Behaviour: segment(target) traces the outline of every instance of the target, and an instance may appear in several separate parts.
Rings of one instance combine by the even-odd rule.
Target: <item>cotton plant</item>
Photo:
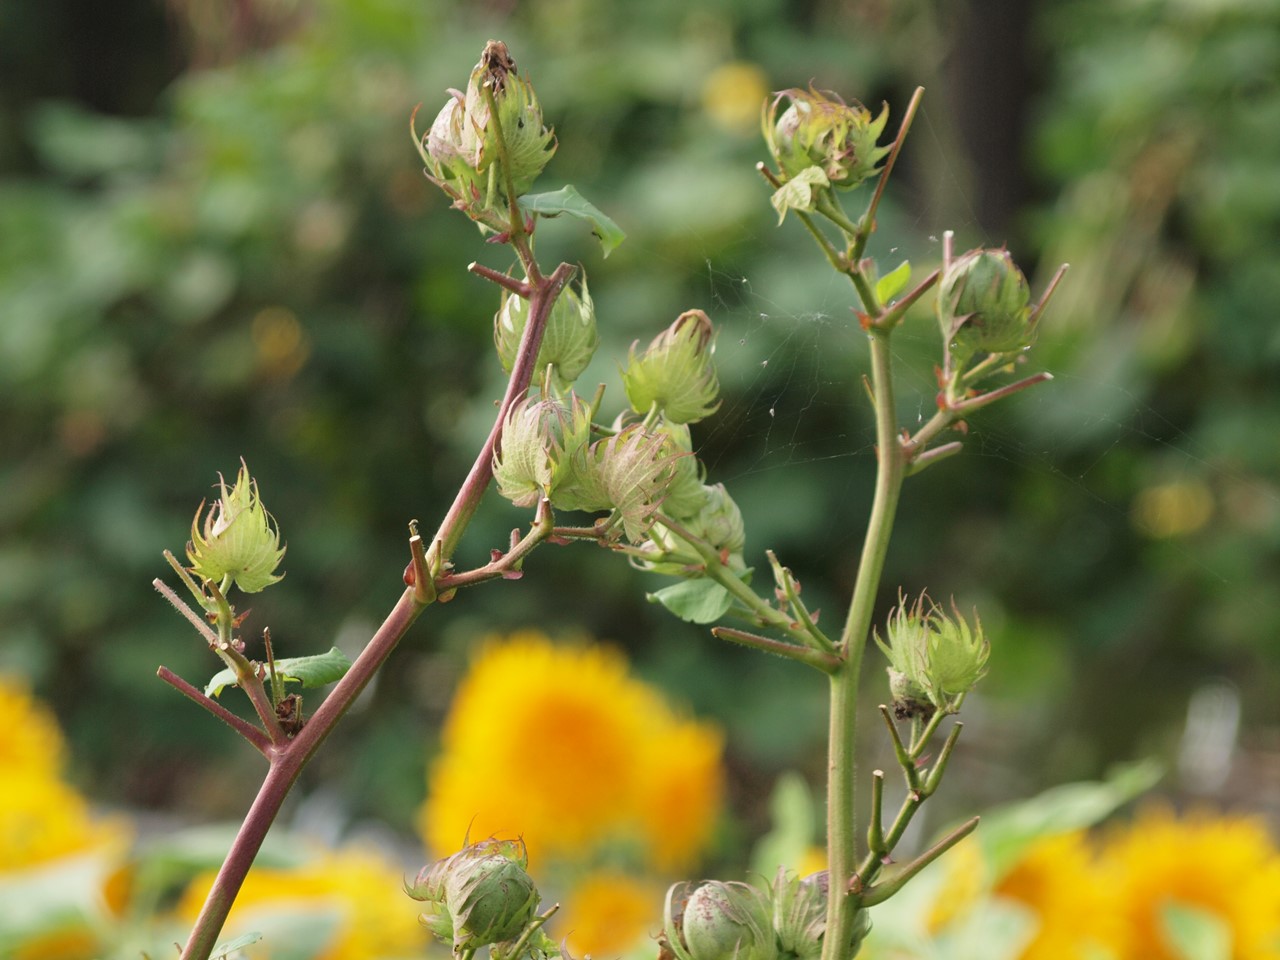
[[[268,772],[195,921],[182,960],[201,960],[220,952],[219,935],[258,850],[299,772],[420,615],[465,587],[522,576],[529,556],[545,543],[597,545],[645,572],[679,579],[651,596],[684,620],[705,624],[722,640],[798,661],[829,679],[829,778],[826,788],[826,869],[806,876],[681,881],[653,908],[659,957],[677,960],[847,960],[857,954],[871,922],[870,908],[896,894],[920,870],[975,829],[975,817],[905,864],[887,867],[915,813],[939,787],[961,728],[953,718],[985,671],[990,648],[979,621],[925,597],[901,601],[879,634],[871,620],[904,480],[960,452],[965,421],[992,403],[1050,379],[1043,371],[1015,380],[1060,272],[1038,303],[1007,250],[980,250],[955,255],[947,233],[942,266],[914,282],[907,262],[887,269],[866,254],[881,198],[921,100],[917,89],[892,139],[885,141],[890,115],[815,89],[782,90],[762,106],[768,161],[758,166],[781,224],[798,220],[831,267],[851,284],[855,321],[867,337],[878,470],[855,585],[843,618],[831,632],[802,599],[801,583],[771,550],[760,577],[745,553],[746,520],[727,487],[697,458],[689,427],[715,415],[719,402],[714,319],[697,307],[686,310],[620,363],[625,409],[609,423],[601,419],[604,386],[579,393],[576,384],[599,345],[596,305],[581,268],[564,262],[547,271],[534,254],[543,219],[565,217],[586,223],[607,255],[624,237],[615,222],[571,187],[531,193],[557,146],[536,95],[504,43],[489,41],[463,90],[452,90],[424,133],[409,125],[427,177],[492,244],[509,249],[514,261],[502,269],[473,263],[467,269],[498,287],[493,340],[508,382],[489,433],[435,533],[425,538],[411,522],[403,594],[354,663],[335,651],[277,661],[264,628],[262,660],[250,658],[240,598],[281,582],[285,543],[245,463],[213,504],[198,511],[185,562],[165,554],[192,602],[159,580],[155,585],[194,626],[224,667],[202,690],[161,667],[160,677],[238,731],[268,761]],[[542,929],[557,907],[543,903],[527,851],[518,838],[483,838],[423,869],[405,891],[423,904],[423,923],[461,960],[486,949],[498,960],[560,956],[564,951]],[[887,656],[890,700],[880,711],[908,792],[895,816],[884,809],[884,772],[870,776],[870,823],[857,824],[855,743],[860,672],[872,634]],[[896,420],[892,339],[912,308],[932,293],[941,339],[936,413],[911,432]],[[460,540],[490,484],[533,517],[480,566],[463,570],[454,560]],[[258,723],[239,719],[217,699],[231,685],[250,697]],[[337,681],[315,708],[299,691]],[[559,522],[564,510],[596,515],[586,525]],[[866,198],[859,215],[847,213],[845,197]]]

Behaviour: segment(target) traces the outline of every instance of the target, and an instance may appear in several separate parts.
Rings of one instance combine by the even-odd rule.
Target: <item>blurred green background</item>
[[[1280,396],[1280,270],[1280,7],[1262,0],[844,0],[555,0],[450,4],[428,0],[183,0],[48,4],[14,0],[0,9],[0,669],[27,674],[69,730],[79,780],[100,802],[192,818],[239,818],[258,784],[259,759],[153,676],[161,662],[197,683],[218,665],[152,588],[214,480],[246,458],[289,543],[284,584],[255,598],[249,636],[269,624],[280,656],[360,647],[400,593],[409,518],[434,529],[486,429],[502,376],[490,344],[496,290],[464,270],[472,259],[503,270],[507,263],[422,175],[407,129],[416,102],[428,120],[491,36],[504,39],[535,83],[560,147],[539,188],[573,183],[630,234],[608,261],[573,223],[540,228],[540,257],[585,264],[604,343],[583,384],[616,379],[615,359],[689,307],[705,308],[716,322],[724,408],[693,435],[713,481],[725,481],[747,515],[749,563],[773,547],[832,619],[850,588],[874,472],[873,429],[859,380],[866,354],[849,297],[794,221],[778,229],[758,175],[760,94],[809,83],[900,112],[917,83],[928,89],[869,251],[890,266],[909,255],[921,275],[939,261],[941,231],[955,229],[958,247],[1007,244],[1040,289],[1060,261],[1073,264],[1029,362],[1057,379],[976,418],[964,453],[909,482],[884,583],[881,622],[900,585],[977,606],[994,642],[990,678],[966,706],[968,729],[934,822],[1149,754],[1170,766],[1164,790],[1279,812]],[[780,770],[824,771],[824,684],[792,665],[721,645],[644,600],[658,584],[591,546],[539,549],[522,581],[485,585],[431,610],[303,777],[301,795],[322,795],[343,816],[409,830],[435,734],[470,644],[486,633],[530,625],[622,644],[641,673],[729,729],[733,823],[721,855],[742,862],[735,842],[764,829],[766,793]],[[903,422],[931,412],[938,341],[927,310],[898,337]],[[492,495],[469,532],[460,557],[482,563],[523,515]],[[884,754],[881,732],[865,723],[869,750]],[[867,707],[884,696],[876,660]]]

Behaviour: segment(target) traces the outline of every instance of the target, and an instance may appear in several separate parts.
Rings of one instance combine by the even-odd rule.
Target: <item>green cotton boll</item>
[[[556,399],[526,399],[513,406],[505,421],[501,437],[493,457],[493,473],[500,494],[517,506],[532,506],[544,497],[553,497],[557,489],[571,482],[575,470],[581,460],[580,453],[590,438],[590,413],[585,404],[571,392],[567,403]]]
[[[888,120],[887,105],[874,120],[869,110],[856,101],[848,105],[834,93],[793,88],[778,93],[764,108],[763,127],[766,144],[786,181],[811,175],[808,171],[816,166],[825,176],[826,185],[845,190],[856,188],[876,172],[879,164],[892,148],[876,146]],[[779,116],[778,111],[784,101],[791,101]]]
[[[551,501],[556,508],[592,511],[615,510],[619,512],[626,538],[633,544],[643,543],[653,525],[670,483],[679,457],[665,434],[646,432],[641,424],[632,423],[615,435],[598,441],[576,458],[572,478]]]
[[[985,674],[989,651],[989,644],[976,617],[972,628],[953,606],[954,618],[949,617],[924,593],[909,608],[902,598],[887,624],[888,643],[875,634],[875,641],[890,661],[888,671],[895,708],[900,716],[912,716],[939,710],[949,713],[956,712],[962,699]]]
[[[707,488],[704,487],[705,469],[692,451],[692,443],[689,427],[684,424],[663,421],[656,429],[669,438],[672,449],[676,456],[673,475],[662,503],[662,512],[677,521],[697,516],[708,500]]]
[[[773,923],[782,955],[793,957],[797,960],[817,960],[821,956],[826,929],[826,916],[829,894],[829,873],[825,870],[800,878],[788,874],[785,868],[780,868],[771,889],[773,912]],[[859,910],[856,914],[850,936],[848,957],[855,956],[870,929],[869,911]]]
[[[453,90],[427,132],[417,144],[431,179],[474,219],[505,210],[508,174],[517,198],[528,191],[556,149],[554,134],[543,125],[542,113],[533,87],[516,73],[516,65],[503,42],[490,40],[472,71],[465,93]],[[510,169],[502,171],[498,127],[500,127]],[[497,123],[492,123],[486,89],[492,93],[497,112]]]
[[[553,304],[536,360],[535,382],[541,382],[544,371],[551,367],[551,388],[558,393],[566,392],[589,365],[599,342],[594,306],[588,290],[584,273],[579,291],[567,286]],[[494,341],[504,372],[511,373],[529,315],[528,300],[508,292],[504,294],[502,304],[494,319]]]
[[[776,960],[778,953],[777,939],[772,928],[768,898],[755,888],[745,883],[708,881],[695,888],[683,906],[682,916],[674,934],[689,960]]]
[[[516,938],[535,917],[540,897],[535,884],[521,862],[495,854],[460,864],[451,874],[446,887],[446,904],[454,919],[454,951],[467,950]]]
[[[220,475],[220,497],[205,511],[204,503],[196,513],[186,551],[191,571],[200,578],[218,584],[229,581],[245,593],[256,593],[281,580],[284,575],[275,573],[285,553],[276,524],[261,502],[256,482],[251,477],[243,459],[235,482],[230,491]]]
[[[978,352],[999,353],[1021,350],[1030,345],[1034,338],[1034,327],[1028,282],[1007,251],[977,249],[964,254],[949,265],[940,281],[937,302],[937,312],[944,341],[959,366]]]
[[[719,406],[719,385],[712,358],[714,349],[712,323],[702,310],[691,310],[682,314],[650,343],[643,355],[637,356],[638,341],[632,346],[627,366],[622,372],[624,387],[632,409],[644,417],[655,407],[667,421],[679,424],[696,422],[710,416]]]
[[[745,526],[741,511],[722,483],[703,487],[704,503],[698,514],[688,520],[686,526],[689,532],[706,541],[718,550],[726,551],[732,554],[741,552],[745,545]]]

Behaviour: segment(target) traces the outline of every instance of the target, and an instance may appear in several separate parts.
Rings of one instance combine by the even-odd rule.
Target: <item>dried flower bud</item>
[[[571,392],[567,403],[554,399],[526,399],[513,406],[507,417],[499,444],[493,459],[493,472],[500,494],[518,506],[532,506],[543,497],[555,497],[555,491],[569,480],[579,459],[578,455],[590,437],[590,414],[586,405]]]
[[[976,617],[973,629],[953,606],[954,618],[948,616],[926,596],[922,594],[910,608],[902,599],[887,623],[887,644],[876,633],[875,640],[889,660],[890,685],[899,714],[905,716],[941,710],[947,713],[956,713],[962,699],[985,674],[990,646]]]
[[[517,197],[527,192],[555,150],[554,135],[543,126],[542,114],[533,87],[516,73],[516,66],[503,42],[490,40],[472,72],[465,94],[453,90],[425,136],[417,144],[432,180],[455,200],[455,205],[476,219],[506,203],[507,178],[502,168],[497,128],[501,128],[513,188]],[[498,123],[492,122],[484,89],[492,91]]]
[[[776,960],[778,953],[777,939],[771,925],[768,897],[752,886],[734,882],[706,881],[700,884],[685,882],[675,884],[668,891],[664,915],[664,931],[660,942],[680,960]]]
[[[551,366],[551,385],[557,392],[564,393],[582,373],[590,362],[599,342],[594,309],[584,275],[579,292],[567,286],[556,300],[548,319],[537,357],[535,379],[540,380],[547,367]],[[502,305],[494,319],[494,341],[504,370],[510,374],[528,320],[529,305],[527,300],[509,292],[504,294]]]
[[[691,310],[682,314],[650,343],[643,355],[636,356],[637,343],[632,346],[627,366],[623,373],[624,386],[632,409],[645,416],[655,405],[667,421],[685,424],[703,419],[717,410],[719,386],[713,363],[713,328],[707,315],[702,310]]]
[[[192,572],[201,578],[226,587],[233,584],[245,593],[255,593],[283,579],[274,573],[285,553],[275,521],[262,505],[255,480],[250,477],[246,464],[242,459],[235,483],[229,492],[220,474],[221,497],[212,504],[206,514],[204,502],[196,514],[186,552]],[[200,525],[200,513],[205,513],[204,522]]]
[[[816,960],[821,956],[826,927],[826,917],[829,893],[829,873],[823,870],[802,879],[788,874],[784,869],[780,869],[771,890],[773,909],[773,923],[783,955],[794,957],[798,960]],[[857,912],[854,921],[847,956],[855,956],[871,925],[868,911],[864,909]]]
[[[414,883],[405,887],[409,897],[427,902],[429,909],[419,918],[438,939],[452,943],[455,953],[516,938],[534,918],[540,897],[535,884],[527,872],[527,855],[522,842],[489,840],[474,844],[455,854],[422,868]]]
[[[957,368],[978,352],[998,353],[1020,350],[1030,345],[1034,337],[1033,311],[1030,305],[1030,290],[1026,279],[1006,250],[975,249],[964,254],[949,265],[940,281],[937,302],[937,312],[943,336]]]
[[[557,507],[590,511],[617,510],[621,518],[625,535],[633,543],[643,542],[671,482],[679,457],[666,434],[645,432],[641,424],[633,423],[620,430],[616,435],[597,441],[575,462],[572,480],[552,502]]]
[[[763,129],[767,145],[785,180],[801,177],[807,170],[816,167],[821,170],[827,184],[838,189],[852,189],[870,177],[890,148],[876,146],[888,119],[887,105],[873,121],[869,111],[860,103],[847,104],[833,93],[793,88],[778,93],[764,108]],[[778,111],[784,100],[790,100],[789,106],[779,116]]]

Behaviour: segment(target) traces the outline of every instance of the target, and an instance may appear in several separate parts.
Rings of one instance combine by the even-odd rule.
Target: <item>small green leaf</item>
[[[300,683],[303,688],[315,688],[335,682],[343,677],[351,665],[349,659],[337,647],[324,654],[284,659],[275,661],[276,676],[282,681]],[[237,683],[234,671],[227,667],[215,675],[207,684],[204,692],[207,696],[218,697],[226,686],[233,686]],[[259,675],[267,677],[266,664],[257,664]]]
[[[217,945],[211,955],[211,960],[223,960],[251,945],[262,939],[262,933],[252,932]]]
[[[1165,933],[1183,960],[1229,960],[1232,956],[1232,931],[1223,918],[1211,912],[1181,903],[1167,902],[1160,909],[1160,920]]]
[[[898,267],[878,280],[875,287],[876,299],[882,304],[886,304],[904,289],[909,281],[911,273],[910,261],[903,261]]]
[[[722,617],[732,606],[732,598],[726,589],[710,579],[701,578],[682,581],[646,595],[650,602],[659,603],[681,619],[696,624],[712,623]]]
[[[829,187],[830,181],[821,167],[815,165],[807,168],[802,171],[777,190],[771,197],[771,204],[779,212],[779,224],[784,220],[786,211],[793,209],[802,212],[813,212],[816,202],[815,191]]]
[[[613,220],[580,195],[572,185],[566,185],[558,191],[526,195],[519,198],[518,205],[526,214],[536,214],[548,218],[566,214],[589,222],[593,233],[601,243],[604,258],[625,239],[625,234]]]

